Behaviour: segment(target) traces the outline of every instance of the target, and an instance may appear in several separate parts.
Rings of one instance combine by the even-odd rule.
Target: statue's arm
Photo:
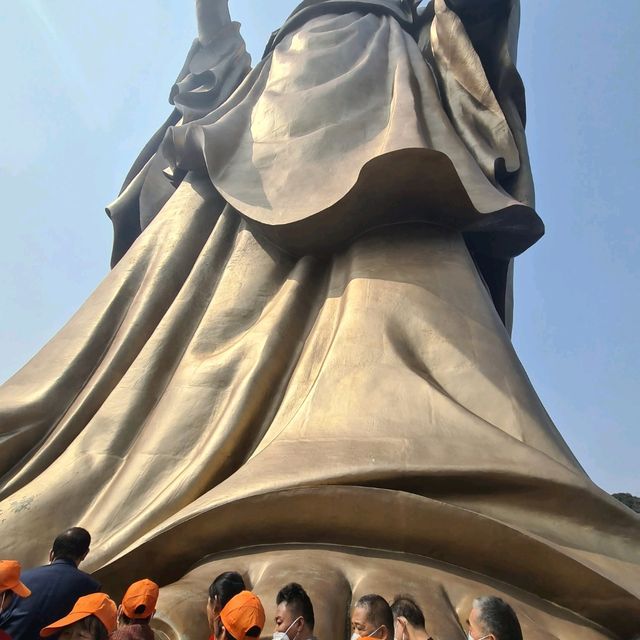
[[[196,0],[196,7],[198,34],[198,38],[204,46],[208,45],[215,37],[220,30],[231,23],[231,19],[228,6],[228,0]]]

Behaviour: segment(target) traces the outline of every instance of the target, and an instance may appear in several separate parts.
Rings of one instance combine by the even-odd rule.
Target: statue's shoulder
[[[288,34],[298,29],[308,21],[320,15],[330,13],[345,13],[355,11],[366,13],[374,13],[382,15],[390,15],[397,19],[403,25],[410,29],[413,23],[414,16],[411,7],[412,0],[303,0],[292,12],[280,29],[273,33],[265,51],[265,56]]]

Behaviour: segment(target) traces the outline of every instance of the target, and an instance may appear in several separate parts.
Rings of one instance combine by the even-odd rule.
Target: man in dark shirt
[[[70,612],[78,598],[100,590],[100,584],[90,576],[77,568],[89,552],[91,537],[85,529],[74,527],[63,532],[55,538],[50,554],[50,564],[23,572],[20,579],[31,591],[30,598],[15,598],[7,609],[0,613],[0,627],[14,640],[39,640],[39,633],[41,629],[63,617]]]

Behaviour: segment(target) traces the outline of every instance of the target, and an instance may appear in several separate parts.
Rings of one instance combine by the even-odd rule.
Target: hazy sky
[[[640,342],[638,338],[640,218],[636,190],[640,185],[640,128],[638,121],[640,50],[636,33],[640,24],[640,3],[636,0],[523,0],[519,66],[527,88],[529,143],[537,191],[537,208],[547,226],[547,235],[516,262],[515,346],[547,409],[588,473],[606,490],[640,493],[639,455],[640,451]],[[133,158],[170,110],[166,98],[195,34],[194,11],[189,0],[110,0],[106,2],[71,0],[23,0],[5,5],[0,26],[0,56],[5,63],[0,117],[4,127],[0,141],[0,180],[3,232],[0,237],[0,381],[14,373],[62,326],[108,271],[112,228],[102,208],[115,196]],[[298,2],[294,0],[230,0],[232,15],[243,24],[242,32],[255,61],[260,56],[269,34]]]

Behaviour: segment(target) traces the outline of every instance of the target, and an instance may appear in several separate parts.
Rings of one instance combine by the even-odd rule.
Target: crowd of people
[[[152,580],[145,578],[130,584],[118,606],[107,594],[101,592],[99,582],[78,568],[88,553],[91,539],[86,529],[74,527],[58,535],[54,540],[47,565],[21,572],[20,564],[13,560],[0,560],[0,640],[36,640],[49,637],[64,640],[157,640],[150,624],[156,609],[159,587]],[[263,636],[266,622],[265,610],[259,598],[248,589],[240,572],[228,571],[217,576],[209,586],[206,613],[212,640],[256,640]],[[351,640],[430,640],[423,611],[410,595],[397,595],[391,603],[378,594],[367,594],[358,599],[351,611]],[[315,623],[313,604],[302,585],[292,582],[281,588],[276,597],[272,640],[313,640]],[[467,621],[467,640],[523,640],[520,624],[511,606],[495,595],[475,599]]]

